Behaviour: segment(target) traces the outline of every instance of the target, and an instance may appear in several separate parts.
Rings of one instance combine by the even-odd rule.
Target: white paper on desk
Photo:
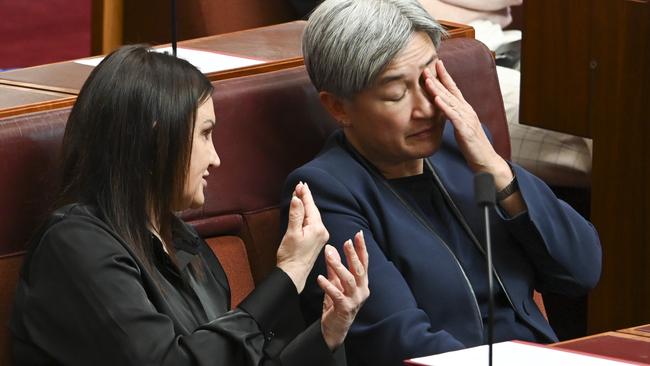
[[[596,366],[633,365],[633,363],[629,363],[577,353],[565,351],[539,345],[535,345],[516,342],[501,342],[493,345],[493,366],[502,366]],[[479,366],[488,365],[488,345],[481,346],[408,360],[416,365],[439,366],[464,365]]]
[[[243,67],[255,65],[264,63],[264,61],[227,55],[221,54],[214,52],[203,51],[183,48],[177,48],[177,57],[181,58],[186,60],[199,69],[203,73],[209,73]],[[103,57],[90,58],[75,60],[76,63],[82,64],[95,67],[103,60]],[[172,47],[164,47],[162,48],[154,48],[155,52],[167,53],[172,54]]]

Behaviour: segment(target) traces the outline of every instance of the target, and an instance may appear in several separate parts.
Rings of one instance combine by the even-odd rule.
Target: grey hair
[[[313,84],[317,90],[330,92],[340,97],[348,99],[370,86],[393,59],[405,47],[414,32],[425,32],[431,39],[435,47],[438,47],[442,37],[446,32],[422,7],[417,0],[326,0],[312,12],[303,34],[302,47],[306,67]]]

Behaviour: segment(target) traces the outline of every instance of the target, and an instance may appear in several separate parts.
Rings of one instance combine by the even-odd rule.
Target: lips
[[[431,136],[434,132],[434,128],[433,127],[429,127],[431,128],[428,128],[412,134],[407,137],[416,138],[420,138],[427,137]]]
[[[415,132],[411,134],[407,135],[407,138],[428,138],[440,132],[440,129],[444,128],[444,124],[446,123],[446,120],[442,114],[437,114],[433,119],[421,124],[422,128]]]

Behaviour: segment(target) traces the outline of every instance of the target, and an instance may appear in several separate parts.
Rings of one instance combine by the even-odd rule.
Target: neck
[[[349,143],[355,150],[375,167],[377,168],[384,178],[389,179],[401,178],[411,176],[422,174],[424,170],[424,158],[417,158],[408,160],[398,161],[383,158],[380,153],[375,153],[363,148],[353,137],[346,133],[345,134],[346,138]]]
[[[391,179],[400,178],[422,174],[423,172],[423,158],[418,158],[420,159],[411,160],[404,162],[397,163],[383,162],[379,161],[375,162],[369,159],[378,169],[383,176],[387,179]]]

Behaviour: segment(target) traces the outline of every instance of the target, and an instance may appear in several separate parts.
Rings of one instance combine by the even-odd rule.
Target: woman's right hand
[[[317,279],[319,286],[325,291],[321,321],[321,330],[325,341],[330,350],[335,350],[343,343],[350,327],[361,307],[368,297],[370,293],[368,285],[368,255],[362,231],[354,236],[354,246],[349,239],[343,246],[349,269],[342,264],[340,256],[335,248],[328,245],[325,249],[325,257],[327,268],[327,278],[321,275]]]
[[[290,277],[299,293],[304,289],[305,283],[317,257],[328,239],[329,234],[323,224],[319,213],[307,184],[300,182],[296,187],[291,200],[288,217],[288,227],[277,251],[277,266],[281,269]]]

